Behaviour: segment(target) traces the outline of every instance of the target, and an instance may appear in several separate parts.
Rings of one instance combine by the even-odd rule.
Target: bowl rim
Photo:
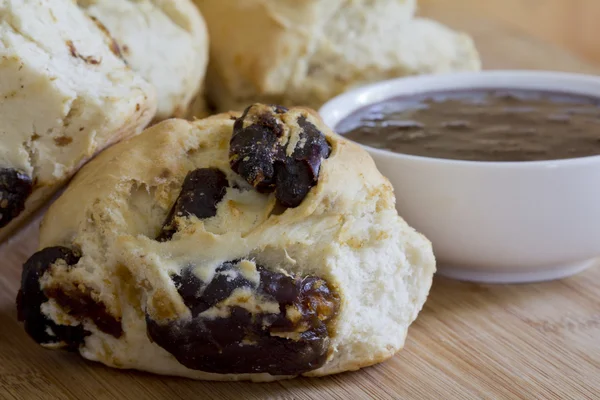
[[[432,74],[396,78],[372,83],[352,89],[330,99],[317,111],[326,123],[330,115],[336,114],[336,110],[344,109],[340,116],[333,116],[334,123],[329,126],[335,131],[335,125],[358,109],[381,102],[396,96],[469,88],[528,89],[590,96],[600,98],[600,76],[577,73],[559,72],[543,70],[486,70],[479,71]],[[353,141],[375,155],[438,164],[505,168],[544,167],[555,168],[561,166],[578,166],[600,161],[600,155],[560,159],[521,161],[480,161],[439,158],[398,153],[373,147]],[[425,88],[407,91],[407,86],[423,84]],[[440,87],[431,90],[428,85],[439,83]],[[555,88],[544,88],[543,83],[551,83]],[[522,84],[527,80],[528,84]]]

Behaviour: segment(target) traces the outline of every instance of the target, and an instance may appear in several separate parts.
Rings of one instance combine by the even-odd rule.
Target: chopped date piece
[[[181,275],[172,277],[184,302],[192,312],[192,319],[163,322],[154,321],[147,315],[146,319],[148,332],[153,341],[175,356],[180,363],[188,368],[214,373],[268,373],[274,375],[296,375],[319,368],[326,362],[330,339],[328,325],[338,312],[340,298],[324,280],[313,276],[299,277],[271,271],[257,265],[260,281],[253,281],[240,272],[239,259],[225,263],[217,269],[211,282],[203,282],[188,267]],[[254,309],[247,304],[266,304],[265,308]],[[244,294],[239,297],[240,289]]]
[[[322,159],[325,159],[329,157],[331,150],[329,145],[324,135],[318,130],[316,126],[311,123],[302,115],[298,120],[298,124],[303,130],[303,135],[301,135],[301,141],[306,139],[306,144],[303,146],[296,146],[292,156],[294,159],[303,161],[310,167],[310,171],[314,180],[317,180]]]
[[[276,197],[283,206],[288,207],[294,207],[299,205],[307,195],[314,184],[314,180],[308,164],[302,162],[290,161],[292,162],[278,163],[276,176],[277,178]]]
[[[225,174],[217,168],[204,168],[192,171],[188,173],[184,181],[180,194],[170,212],[157,239],[162,242],[170,240],[178,229],[176,217],[180,217],[193,215],[201,219],[215,216],[217,212],[217,205],[224,197],[229,184]]]
[[[188,368],[212,373],[229,374],[256,373],[268,373],[272,375],[295,375],[318,369],[327,361],[328,335],[324,326],[299,334],[297,341],[275,336],[270,336],[247,310],[236,306],[231,311],[231,318],[225,319],[178,321],[165,326],[147,319],[149,334],[156,343],[175,356],[180,363]],[[252,332],[259,332],[257,339],[252,336]]]
[[[39,344],[58,344],[70,350],[76,350],[88,334],[81,325],[75,326],[61,326],[48,319],[41,311],[41,305],[49,300],[41,288],[39,281],[52,264],[62,259],[68,266],[76,265],[81,256],[74,250],[64,247],[48,247],[34,254],[23,266],[21,285],[17,298],[17,305],[18,319],[23,322],[27,333]]]
[[[21,288],[17,297],[17,303],[18,319],[24,323],[26,332],[37,342],[44,345],[53,344],[58,344],[70,350],[77,350],[89,332],[85,330],[81,324],[74,326],[60,325],[49,319],[41,312],[41,306],[50,299],[54,299],[64,312],[80,321],[89,319],[102,331],[118,338],[123,334],[120,320],[109,314],[104,304],[93,299],[89,288],[82,285],[73,284],[72,287],[66,288],[60,286],[48,288],[42,290],[40,286],[40,280],[52,265],[62,259],[69,269],[74,267],[78,262],[81,256],[78,252],[66,247],[48,247],[34,254],[23,266]]]
[[[296,122],[300,130],[299,138],[291,155],[286,154],[288,143],[281,143],[280,139],[284,133],[282,123],[278,122],[277,115],[285,114],[289,110],[280,106],[272,106],[254,105],[247,108],[242,115],[234,124],[229,155],[231,168],[262,193],[267,193],[275,191],[275,196],[281,204],[287,207],[298,207],[310,190],[317,183],[322,160],[329,157],[331,150],[330,146],[322,132],[304,116],[300,116]]]
[[[194,310],[197,310],[195,314],[196,314],[209,308],[202,299],[199,291],[204,287],[204,283],[193,273],[192,268],[187,268],[183,270],[181,275],[174,274],[171,277],[179,293],[187,307],[194,313]]]
[[[273,116],[267,113],[260,115],[258,119],[259,123],[243,127],[245,119],[252,108],[247,108],[241,118],[237,119],[234,124],[233,133],[230,143],[229,157],[232,170],[241,176],[261,193],[269,193],[275,189],[275,162],[285,157],[284,149],[279,145],[278,138],[283,135],[283,131]]]
[[[25,207],[25,203],[32,191],[33,185],[30,177],[14,169],[8,168],[0,168],[0,228],[5,227],[23,211]]]
[[[215,275],[211,281],[207,284],[201,281],[193,272],[192,268],[188,268],[184,270],[181,276],[173,275],[172,278],[184,302],[192,312],[193,316],[197,315],[229,297],[236,288],[249,287],[253,285],[237,271],[237,265],[239,260],[229,262],[225,262],[215,271]]]
[[[45,291],[46,296],[55,300],[62,309],[70,315],[80,320],[88,318],[94,322],[98,329],[117,338],[121,337],[123,333],[121,321],[110,314],[102,302],[97,302],[93,299],[89,288],[84,288],[83,292],[76,288],[69,290],[62,288],[51,288]]]

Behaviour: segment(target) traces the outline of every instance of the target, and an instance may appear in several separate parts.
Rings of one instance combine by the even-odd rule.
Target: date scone
[[[284,0],[195,0],[206,19],[211,39],[209,64],[206,83],[208,99],[219,110],[239,109],[248,103],[257,101],[287,105],[299,105],[317,108],[332,97],[356,86],[380,80],[410,75],[480,69],[479,57],[471,38],[464,34],[456,32],[434,21],[414,17],[417,0],[312,0],[308,1]]]
[[[112,39],[103,32],[72,1],[56,0],[1,0],[0,5],[0,240],[4,239],[29,215],[33,212],[73,175],[78,168],[98,151],[122,139],[140,132],[154,116],[156,102],[154,89],[141,77],[129,69],[119,55]]]
[[[156,88],[158,96],[158,107],[156,121],[171,117],[182,117],[186,115],[189,105],[197,95],[202,96],[201,90],[208,60],[208,36],[204,20],[192,0],[77,0],[78,4],[96,21],[108,30],[118,43],[122,56],[133,69],[139,73]]]
[[[27,332],[42,346],[79,351],[83,357],[116,367],[208,380],[243,380],[266,381],[297,376],[320,376],[363,367],[386,360],[402,348],[408,329],[427,298],[436,264],[429,241],[406,224],[397,214],[393,189],[364,150],[329,131],[315,113],[306,109],[254,104],[241,115],[228,113],[193,122],[172,119],[156,125],[141,135],[110,148],[82,169],[62,196],[51,207],[41,226],[41,248],[24,265],[17,310]]]

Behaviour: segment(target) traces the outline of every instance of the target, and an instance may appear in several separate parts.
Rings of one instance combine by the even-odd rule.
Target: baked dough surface
[[[169,120],[156,125],[138,136],[111,147],[83,168],[62,196],[52,206],[42,222],[40,252],[25,265],[19,310],[31,335],[32,327],[45,327],[44,334],[32,333],[46,347],[68,347],[78,350],[83,357],[117,368],[130,368],[197,379],[266,381],[299,375],[320,376],[365,367],[389,358],[402,348],[408,328],[425,303],[436,264],[430,242],[406,224],[397,214],[393,189],[364,150],[330,131],[315,113],[306,109],[254,105],[245,114],[227,113],[196,121]],[[202,335],[239,316],[240,311],[260,326],[224,325],[246,332],[244,338],[228,338],[226,332],[210,336],[221,348],[213,354]],[[218,301],[208,299],[216,286]],[[250,360],[248,354],[271,355]],[[269,165],[275,165],[276,175],[268,174]],[[298,289],[284,289],[292,280]],[[227,353],[233,362],[221,363]],[[229,346],[232,342],[239,347],[239,354]],[[287,179],[290,173],[298,174],[291,181]],[[83,311],[75,304],[87,304]]]
[[[222,111],[243,109],[248,103],[257,101],[294,106],[307,106],[317,109],[329,99],[354,87],[381,80],[411,75],[476,70],[481,68],[479,56],[472,40],[468,35],[454,31],[432,20],[415,17],[416,0],[212,0],[195,0],[206,19],[211,41],[211,53],[206,82],[209,101]]]
[[[140,132],[153,117],[156,109],[155,90],[141,77],[128,68],[115,49],[113,39],[102,31],[72,1],[52,0],[1,0],[0,6],[0,114],[0,196],[3,200],[14,195],[15,191],[6,176],[16,171],[29,179],[31,195],[20,198],[22,211],[9,215],[3,212],[0,221],[0,240],[5,238],[75,173],[78,168],[100,150],[122,139]]]
[[[171,117],[184,117],[193,98],[201,92],[208,59],[208,36],[204,20],[192,0],[76,0],[86,13],[105,26],[118,43],[122,56],[130,66],[156,88],[158,95],[158,107],[156,120],[162,120]]]

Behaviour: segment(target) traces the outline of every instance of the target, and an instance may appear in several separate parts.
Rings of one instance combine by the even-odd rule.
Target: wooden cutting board
[[[600,268],[596,267],[569,279],[548,283],[500,286],[472,284],[436,278],[429,300],[419,318],[410,330],[405,350],[386,363],[359,371],[321,379],[301,379],[265,384],[200,382],[111,369],[84,360],[73,354],[44,350],[30,340],[17,322],[14,301],[19,283],[21,265],[37,246],[37,220],[0,248],[0,399],[136,399],[420,399],[600,399]],[[597,70],[567,53],[489,20],[477,19],[470,23],[456,19],[458,26],[474,34],[487,68],[531,68],[593,73]]]

